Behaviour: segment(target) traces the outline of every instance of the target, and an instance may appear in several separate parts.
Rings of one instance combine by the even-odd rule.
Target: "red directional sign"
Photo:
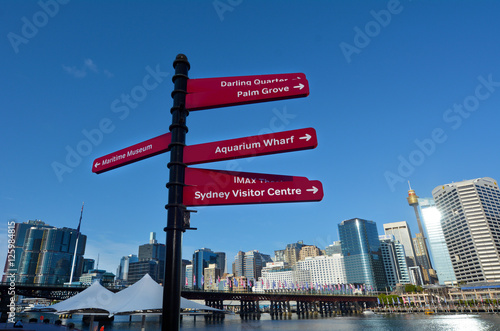
[[[309,95],[309,88],[307,79],[303,73],[294,73],[290,74],[260,75],[196,79],[188,79],[186,102],[186,109],[191,110],[198,110],[262,102],[293,98],[305,97]]]
[[[170,132],[156,137],[134,145],[96,159],[93,161],[92,171],[97,174],[123,166],[168,151],[168,147],[171,141],[171,134]]]
[[[256,156],[287,152],[317,148],[317,142],[316,131],[312,128],[305,128],[303,129],[293,130],[261,135],[252,136],[227,140],[193,145],[185,146],[184,151],[184,163],[190,165]],[[96,159],[93,164],[92,171],[98,174],[110,170],[147,158],[163,153],[168,151],[171,140],[171,134],[167,133]]]
[[[309,149],[317,148],[317,142],[316,131],[312,128],[301,129],[274,133],[220,141],[201,144],[186,146],[184,150],[184,162],[189,165],[211,162],[255,156]]]
[[[318,201],[322,200],[323,196],[323,190],[321,182],[315,180],[311,181],[304,177],[288,176],[252,173],[234,172],[191,168],[186,168],[185,181],[187,186],[184,187],[183,200],[184,205],[191,206],[223,205],[242,204],[272,203],[293,202]]]

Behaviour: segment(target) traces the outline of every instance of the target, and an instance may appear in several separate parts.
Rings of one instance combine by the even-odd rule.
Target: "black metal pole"
[[[172,93],[173,105],[171,109],[172,117],[172,123],[170,127],[171,136],[170,153],[171,158],[168,166],[170,170],[169,181],[167,185],[169,192],[168,203],[165,207],[168,211],[168,217],[166,230],[166,261],[165,265],[162,322],[162,331],[180,330],[180,308],[181,286],[182,250],[182,234],[185,230],[184,223],[185,206],[183,204],[183,194],[185,167],[183,160],[183,151],[185,144],[185,137],[187,132],[186,119],[188,112],[185,108],[185,103],[187,88],[188,73],[190,65],[185,55],[178,54],[173,64],[175,71],[173,78],[174,89]]]

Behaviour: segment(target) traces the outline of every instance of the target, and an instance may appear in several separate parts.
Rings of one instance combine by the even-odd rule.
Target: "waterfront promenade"
[[[489,313],[500,314],[500,306],[496,305],[483,304],[475,305],[464,305],[446,304],[441,305],[431,305],[419,306],[397,305],[391,306],[393,305],[379,306],[372,309],[375,313],[415,313],[438,314],[454,313],[457,314],[470,314]]]
[[[500,314],[485,313],[473,314],[444,314],[427,315],[423,313],[396,313],[327,317],[323,318],[319,316],[307,319],[300,319],[294,314],[291,319],[272,319],[270,315],[265,313],[260,320],[243,320],[237,315],[229,315],[222,321],[208,321],[202,318],[184,318],[181,323],[181,331],[191,330],[195,331],[204,330],[230,331],[253,330],[284,330],[288,331],[293,330],[298,331],[309,330],[313,331],[320,330],[400,330],[410,331],[433,330],[466,330],[497,331],[500,324]],[[104,330],[123,331],[137,331],[141,330],[140,316],[136,316],[131,322],[124,316],[104,325]],[[10,329],[14,330],[55,331],[67,331],[66,326],[59,327],[52,325],[44,325],[39,323],[35,325],[25,324],[24,329]],[[160,331],[160,323],[158,317],[147,317],[145,331]],[[75,315],[74,322],[77,328],[85,331],[89,330],[89,325],[77,320]],[[4,329],[4,324],[0,324],[0,331]]]

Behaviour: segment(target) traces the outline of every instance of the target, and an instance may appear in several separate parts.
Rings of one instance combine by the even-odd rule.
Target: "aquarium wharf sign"
[[[185,142],[188,129],[186,122],[189,111],[200,110],[309,96],[309,85],[305,75],[300,73],[191,79],[187,76],[191,66],[184,54],[178,54],[173,64],[175,72],[172,78],[174,89],[171,94],[173,99],[173,105],[170,110],[172,117],[170,132],[96,159],[92,166],[92,171],[98,174],[165,152],[170,152],[168,192],[167,214],[165,265],[161,331],[180,330],[180,319],[182,248],[182,233],[190,228],[187,206],[198,206],[288,202],[320,201],[323,197],[323,188],[321,182],[303,177],[239,172],[191,168],[189,165],[255,156],[310,149],[317,147],[317,139],[315,129],[308,128],[187,146]]]
[[[300,129],[246,137],[201,144],[186,146],[184,150],[184,163],[188,165],[220,161],[287,152],[311,149],[317,147],[317,142],[316,131],[312,128]]]

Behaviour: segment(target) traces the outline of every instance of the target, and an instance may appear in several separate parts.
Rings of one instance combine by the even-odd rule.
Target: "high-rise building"
[[[93,259],[84,259],[83,266],[82,274],[88,273],[90,270],[94,269],[95,265],[95,260]]]
[[[404,245],[395,239],[394,240],[394,246],[398,263],[398,265],[400,273],[400,283],[402,284],[406,284],[411,283],[411,279],[409,275],[409,270],[408,268]]]
[[[298,243],[287,244],[286,248],[283,250],[279,250],[275,251],[275,262],[281,262],[279,261],[286,262],[289,266],[294,266],[299,259],[300,257],[300,251],[304,245],[302,240],[297,242]]]
[[[244,271],[245,271],[244,267],[245,257],[245,253],[242,251],[238,251],[237,255],[235,256],[234,261],[232,265],[232,272],[234,275],[234,277],[240,277],[244,275]]]
[[[313,257],[320,256],[321,254],[321,250],[317,247],[313,245],[306,245],[302,247],[299,253],[299,261],[305,260],[305,258],[309,257]]]
[[[215,263],[213,264],[209,264],[209,266],[204,269],[204,276],[205,280],[204,285],[204,290],[217,290],[218,288],[218,281],[219,281],[221,276],[222,276],[221,270],[219,269]]]
[[[303,275],[303,271],[308,271],[309,275],[308,279],[302,279],[303,277],[299,276],[296,278],[301,280],[301,282],[305,282],[323,285],[340,284],[346,284],[347,283],[346,273],[344,263],[344,256],[341,254],[333,254],[329,256],[323,256],[307,257],[303,260],[297,262],[296,268],[298,275]]]
[[[404,251],[404,247],[395,239],[393,235],[380,235],[379,237],[381,250],[388,287],[394,287],[398,284],[406,284],[410,282]]]
[[[266,254],[261,253],[257,250],[253,250],[245,253],[244,270],[245,270],[244,275],[247,279],[252,280],[257,280],[261,275],[262,268],[265,267],[267,262],[273,262],[270,256]]]
[[[15,265],[13,266],[6,263],[4,272],[8,273],[8,269],[15,269],[17,274],[16,281],[20,283],[29,284],[54,285],[64,284],[69,281],[78,233],[75,229],[65,228],[58,228],[47,225],[41,221],[38,220],[15,224],[15,229],[14,248],[16,256]],[[86,241],[86,236],[80,233],[75,258],[75,266],[74,277],[80,277],[83,267],[83,256],[85,251]]]
[[[120,282],[127,283],[129,279],[129,269],[130,263],[135,263],[139,261],[137,255],[131,254],[127,256],[123,256],[120,261],[120,264],[117,269],[116,276],[116,280]]]
[[[184,286],[190,289],[194,288],[193,287],[193,265],[191,264],[187,265],[186,266],[185,277],[184,282]]]
[[[262,274],[258,282],[255,283],[255,291],[260,292],[267,290],[272,290],[284,285],[285,284],[293,284],[296,280],[294,274],[295,274],[291,267],[286,263],[282,261],[277,262],[268,262],[262,270]]]
[[[147,272],[151,277],[152,279],[159,283],[163,283],[164,279],[165,259],[166,250],[165,249],[165,245],[157,242],[155,233],[151,231],[150,236],[149,243],[139,246],[137,260],[133,262],[129,261],[128,266],[128,284],[132,284],[140,280]]]
[[[325,254],[328,255],[336,254],[340,254],[342,253],[341,246],[341,242],[339,241],[334,241],[332,245],[327,246],[325,249]]]
[[[149,274],[153,280],[159,283],[163,283],[164,279],[159,277],[160,274],[164,274],[164,270],[160,270],[159,264],[159,260],[145,260],[129,263],[129,267],[128,278],[127,282],[129,285],[133,284],[143,278],[144,275]]]
[[[457,281],[453,269],[453,267],[441,224],[441,215],[437,208],[433,199],[431,198],[419,198],[419,204],[425,228],[427,232],[426,236],[429,242],[428,246],[432,255],[434,269],[436,270],[437,276],[440,284],[445,285],[456,285]]]
[[[251,250],[253,251],[245,252],[239,251],[235,257],[235,260],[233,264],[233,273],[235,277],[245,277],[250,280],[256,280],[261,276],[262,268],[264,268],[268,262],[273,262],[270,256],[266,254],[261,253],[256,250]]]
[[[138,255],[138,261],[152,260],[165,261],[165,256],[166,252],[165,248],[165,244],[158,243],[156,239],[156,233],[151,231],[149,243],[139,246]]]
[[[191,266],[192,264],[190,260],[182,259],[182,264],[181,277],[182,285],[186,287],[188,286],[189,282],[186,285],[186,281],[188,277],[187,270],[188,266]],[[192,278],[192,266],[191,269],[191,273],[190,277]]]
[[[488,177],[475,179],[437,186],[432,192],[437,207],[442,217],[441,223],[444,235],[451,259],[455,275],[458,283],[487,282],[500,281],[500,192],[497,181]]]
[[[343,221],[338,225],[340,240],[342,244],[342,253],[344,260],[347,283],[351,283],[364,284],[372,287],[376,290],[384,290],[387,284],[385,274],[381,253],[377,227],[375,222],[362,219],[355,218]]]
[[[217,266],[220,270],[222,275],[227,272],[226,267],[227,262],[226,259],[226,253],[224,252],[217,252],[214,254],[217,254],[217,260],[216,264]]]
[[[394,235],[395,239],[401,243],[404,247],[408,267],[415,266],[416,264],[415,254],[414,250],[412,237],[410,229],[406,221],[402,221],[400,222],[396,222],[383,224],[384,231],[386,235]]]
[[[217,266],[217,261],[218,255],[209,248],[203,248],[196,250],[193,254],[193,258],[192,262],[193,266],[192,273],[193,271],[193,289],[203,289],[204,283],[206,281],[204,275],[204,269],[206,268],[211,264],[216,264]]]
[[[417,263],[417,265],[419,265],[428,270],[432,269],[431,266],[430,257],[428,253],[426,242],[425,238],[422,233],[417,233],[415,238],[412,239],[413,241],[414,246],[415,250],[415,256]]]

